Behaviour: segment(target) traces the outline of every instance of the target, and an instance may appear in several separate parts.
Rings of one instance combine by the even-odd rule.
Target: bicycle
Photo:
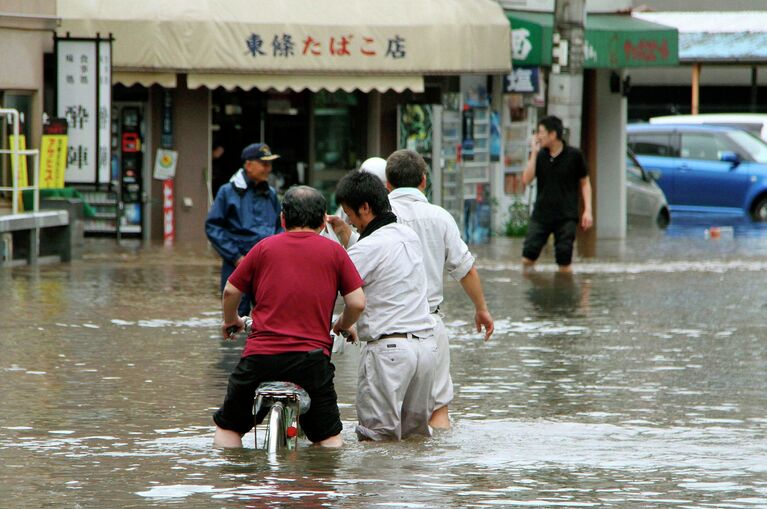
[[[258,434],[255,427],[259,422],[259,413],[263,407],[268,408],[264,441],[264,447],[269,455],[275,454],[281,449],[293,450],[297,447],[299,437],[303,436],[299,422],[299,417],[309,409],[311,402],[309,395],[304,389],[294,383],[269,381],[260,384],[256,391],[253,414],[255,419],[254,434],[256,448],[258,448]]]
[[[283,381],[268,381],[262,383],[257,387],[254,399],[253,413],[254,419],[254,445],[258,449],[258,425],[262,422],[260,412],[266,411],[264,418],[266,422],[266,427],[263,447],[269,455],[275,455],[279,449],[294,450],[298,444],[298,440],[303,434],[301,430],[299,420],[300,416],[309,410],[311,403],[311,399],[306,391],[297,384]],[[252,318],[243,316],[245,327],[241,332],[249,332],[252,325]],[[232,338],[238,331],[232,327],[227,330]]]

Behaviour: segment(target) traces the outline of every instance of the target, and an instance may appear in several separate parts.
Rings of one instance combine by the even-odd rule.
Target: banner
[[[29,186],[27,162],[27,155],[19,154],[18,159],[20,168],[17,172],[16,162],[17,158],[9,155],[10,161],[11,159],[12,168],[17,177],[17,186],[22,187]],[[26,151],[26,138],[23,134],[19,136],[18,145],[18,151]],[[14,135],[9,135],[9,146],[12,151],[14,148]]]
[[[163,191],[163,237],[165,245],[172,245],[174,241],[175,235],[174,201],[174,190],[173,179],[167,179],[163,181],[162,193]]]
[[[25,187],[29,185],[27,162],[27,155],[18,155],[19,168],[16,167],[16,162],[17,158],[9,155],[11,162],[13,172],[16,176],[16,182],[18,187]],[[26,150],[26,140],[25,135],[20,135],[18,142],[18,150],[22,151]],[[24,208],[21,191],[18,193],[20,211],[13,212],[23,212]],[[9,135],[9,147],[12,151],[14,148],[14,135]]]
[[[40,189],[57,189],[64,188],[64,184],[65,172],[67,164],[67,142],[68,138],[66,134],[60,134],[52,135],[44,134],[41,139],[40,170]]]

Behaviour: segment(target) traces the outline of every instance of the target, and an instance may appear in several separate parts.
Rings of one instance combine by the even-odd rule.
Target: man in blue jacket
[[[261,240],[282,231],[280,223],[280,208],[275,189],[268,185],[268,177],[272,169],[272,161],[280,156],[272,153],[269,146],[263,143],[256,143],[246,146],[242,153],[243,167],[233,175],[228,183],[220,187],[205,223],[207,237],[223,260],[220,284],[221,292],[235,268],[255,244]],[[240,303],[238,310],[240,316],[249,316],[252,296],[245,294]]]

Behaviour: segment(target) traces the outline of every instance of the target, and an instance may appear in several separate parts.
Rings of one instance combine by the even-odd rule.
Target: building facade
[[[51,32],[56,28],[55,4],[44,0],[0,0],[0,107],[19,110],[21,119],[21,133],[25,135],[28,146],[38,148],[42,129],[43,108],[45,91],[44,74],[44,54],[52,51],[53,43]],[[0,187],[12,186],[10,161],[3,156],[0,160]],[[7,122],[1,122],[0,127],[0,146],[6,149],[10,132]],[[4,195],[0,200],[0,209],[10,210],[10,197]]]
[[[113,37],[113,158],[120,174],[125,173],[125,160],[138,167],[140,199],[136,212],[120,220],[146,239],[161,239],[164,231],[163,182],[152,177],[158,148],[174,149],[178,155],[174,185],[175,232],[177,241],[205,241],[203,223],[215,190],[239,168],[239,154],[244,145],[257,141],[267,142],[281,157],[274,165],[275,183],[284,188],[299,181],[316,187],[331,198],[338,179],[370,156],[385,156],[403,144],[400,134],[402,107],[408,104],[440,104],[447,93],[461,91],[461,75],[480,76],[487,83],[510,70],[510,30],[500,5],[490,0],[419,1],[338,3],[329,0],[313,3],[271,0],[255,4],[245,0],[224,1],[213,11],[207,1],[135,2],[127,12],[112,2],[102,2],[93,10],[93,3],[83,0],[58,1],[59,37],[91,37],[109,34]],[[141,156],[120,160],[125,134],[138,133]]]

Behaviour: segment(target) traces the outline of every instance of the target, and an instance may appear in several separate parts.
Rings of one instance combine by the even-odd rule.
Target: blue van
[[[733,127],[683,124],[632,124],[627,127],[627,144],[647,171],[660,176],[656,181],[663,190],[672,211],[685,212],[748,215],[757,221],[767,221],[767,143],[750,133]]]

